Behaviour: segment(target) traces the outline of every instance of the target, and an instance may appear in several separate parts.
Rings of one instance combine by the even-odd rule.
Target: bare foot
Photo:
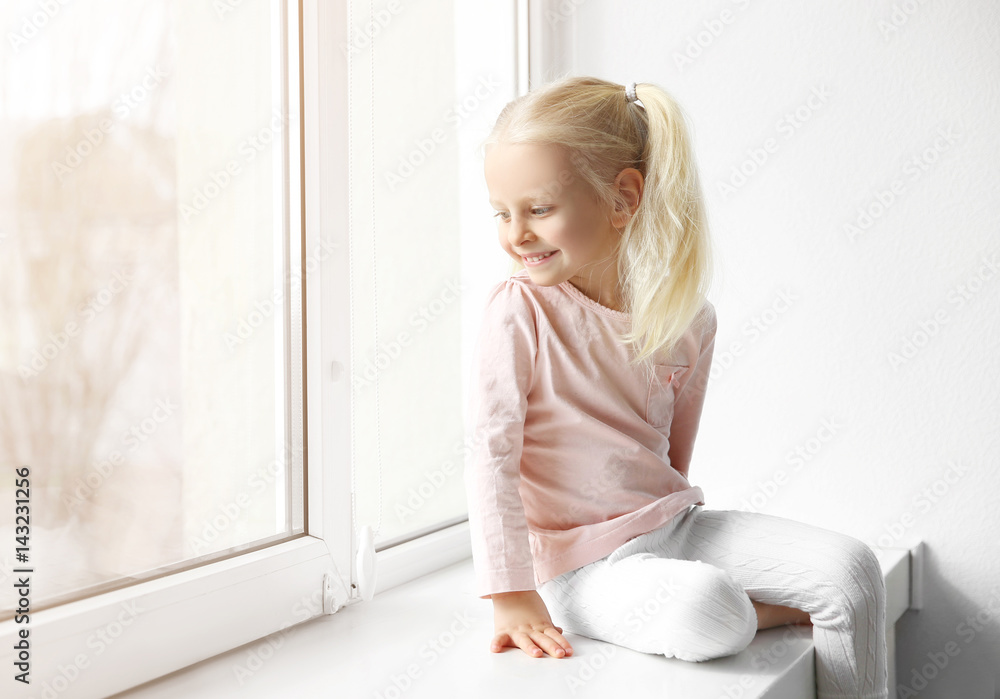
[[[810,615],[805,611],[785,606],[767,604],[751,600],[758,617],[758,630],[792,624],[804,624],[811,625]]]

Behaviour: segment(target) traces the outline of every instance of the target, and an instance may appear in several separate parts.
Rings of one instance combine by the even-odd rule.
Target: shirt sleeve
[[[537,589],[524,508],[519,492],[520,468],[528,394],[533,383],[538,346],[536,306],[520,283],[504,281],[488,295],[482,324],[473,359],[467,427],[471,430],[473,442],[464,472],[477,592],[482,599],[501,592]]]
[[[714,344],[717,327],[717,319],[714,306],[707,301],[695,321],[702,330],[700,352],[692,373],[675,401],[674,411],[669,438],[670,444],[668,456],[672,467],[687,478],[692,454],[703,408],[714,350]]]

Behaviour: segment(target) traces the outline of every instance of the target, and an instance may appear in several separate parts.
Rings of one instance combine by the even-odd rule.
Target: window
[[[20,629],[31,633],[30,679],[59,693],[112,694],[323,613],[356,596],[355,529],[364,524],[377,529],[380,588],[427,571],[468,552],[459,522],[466,516],[462,484],[464,383],[485,293],[507,270],[496,242],[476,147],[515,85],[515,7],[512,3],[398,2],[218,0],[210,3],[21,2],[0,11],[13,35],[0,76],[0,118],[7,129],[0,168],[0,381],[0,455],[7,473],[27,465],[32,473],[31,621],[0,620],[0,661],[12,668]],[[2,573],[12,570],[13,483],[2,483],[0,520]],[[20,602],[9,574],[0,587],[8,618]]]
[[[306,446],[305,383],[336,344],[313,339],[313,367],[304,372],[303,327],[319,321],[318,286],[336,265],[334,246],[316,230],[303,235],[301,13],[297,2],[138,3],[105,0],[87,4],[16,2],[3,7],[6,40],[0,117],[7,131],[0,178],[1,410],[0,456],[6,474],[27,466],[31,472],[30,614],[0,622],[3,660],[12,668],[20,631],[30,632],[29,679],[56,692],[108,695],[321,613],[346,598],[351,573],[348,504],[337,499],[333,466],[346,458],[317,429]],[[11,572],[14,483],[4,482],[0,527],[7,535],[1,601],[7,616],[23,606]],[[336,398],[317,382],[313,416]],[[316,301],[303,304],[303,287]]]
[[[465,383],[485,292],[505,275],[505,258],[496,241],[478,148],[503,105],[515,95],[514,20],[511,3],[467,3],[454,0],[433,0],[416,5],[398,0],[374,4],[367,0],[351,0],[351,42],[342,49],[350,54],[351,227],[354,423],[357,522],[373,526],[379,550],[468,518],[462,471],[470,440],[464,429]]]
[[[6,330],[0,371],[2,460],[31,471],[33,604],[37,610],[303,533],[301,418],[301,287],[288,262],[300,244],[289,240],[286,167],[282,19],[261,2],[219,16],[207,5],[105,2],[88,9],[54,5],[51,19],[31,3],[4,8],[26,17],[9,68],[3,125],[8,135],[3,195],[7,234],[0,263],[0,320]],[[2,588],[0,614],[12,617],[14,589]]]

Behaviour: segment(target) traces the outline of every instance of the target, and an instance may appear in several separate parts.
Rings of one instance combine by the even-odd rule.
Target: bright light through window
[[[141,2],[96,0],[85,3],[6,2],[0,10],[0,23],[8,42],[0,74],[0,330],[0,473],[27,466],[31,474],[31,559],[34,609],[302,533],[301,372],[301,284],[296,231],[288,231],[288,122],[299,118],[298,105],[286,106],[280,3]],[[0,540],[14,541],[14,507],[0,507]],[[11,584],[0,585],[0,612],[9,618],[14,602]],[[13,503],[13,476],[0,482],[2,503]],[[4,573],[13,570],[13,546],[0,551]],[[322,259],[329,251],[321,248],[304,253]]]

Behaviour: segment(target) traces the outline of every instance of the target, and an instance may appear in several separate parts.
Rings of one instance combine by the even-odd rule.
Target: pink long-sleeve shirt
[[[524,269],[489,292],[475,356],[468,416],[474,439],[465,472],[477,593],[481,597],[502,592],[537,589],[543,582],[606,556],[629,539],[662,526],[693,504],[704,504],[702,490],[688,482],[687,474],[704,401],[716,330],[715,308],[706,301],[699,315],[669,356],[658,356],[652,380],[640,367],[629,367],[630,349],[616,337],[630,329],[630,315],[596,303],[568,281],[548,288],[533,283]]]

